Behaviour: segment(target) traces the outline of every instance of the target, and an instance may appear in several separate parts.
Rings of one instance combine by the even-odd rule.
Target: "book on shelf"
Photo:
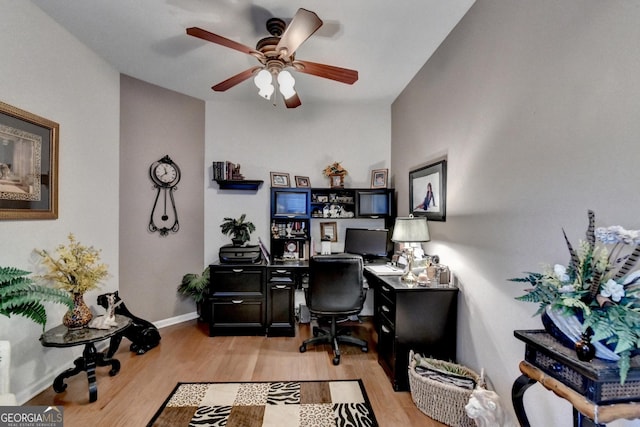
[[[213,179],[218,181],[219,180],[224,180],[235,181],[244,180],[244,176],[240,172],[240,164],[236,164],[230,161],[214,161],[212,165],[213,169]]]

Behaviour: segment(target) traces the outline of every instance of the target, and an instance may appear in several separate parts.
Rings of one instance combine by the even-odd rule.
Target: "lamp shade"
[[[270,99],[275,89],[272,83],[273,77],[271,73],[267,70],[263,69],[255,76],[254,81],[255,85],[259,88],[259,95],[266,99]]]
[[[429,232],[426,217],[415,217],[411,216],[409,217],[397,217],[395,220],[395,224],[391,240],[394,242],[410,243],[411,242],[425,242],[430,241]]]

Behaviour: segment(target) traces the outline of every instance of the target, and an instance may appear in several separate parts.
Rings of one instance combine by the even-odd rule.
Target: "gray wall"
[[[461,288],[458,340],[458,360],[478,370],[484,369],[509,408],[511,384],[519,374],[518,365],[524,354],[524,345],[513,337],[513,329],[541,329],[536,305],[513,300],[523,293],[523,286],[505,280],[526,271],[539,271],[542,263],[567,263],[568,255],[562,235],[563,228],[574,243],[584,236],[587,225],[587,209],[595,209],[597,225],[621,225],[631,229],[640,229],[637,162],[640,157],[640,103],[640,65],[637,43],[640,38],[640,4],[633,1],[557,0],[522,1],[478,0],[392,106],[392,168],[399,193],[399,214],[408,213],[408,171],[446,156],[448,163],[447,222],[429,222],[432,241],[426,245],[427,252],[440,254],[443,262],[450,265]],[[525,406],[531,408],[530,415],[533,426],[571,425],[571,407],[553,394],[536,385],[525,394]],[[630,421],[611,425],[633,425]]]
[[[0,220],[0,266],[11,266],[39,273],[38,258],[33,252],[35,248],[52,250],[66,241],[68,233],[74,233],[79,242],[101,250],[101,258],[109,267],[110,276],[103,282],[101,289],[87,293],[85,300],[98,313],[104,312],[94,301],[98,293],[117,289],[119,269],[118,260],[119,158],[119,73],[68,33],[30,2],[0,0],[0,58],[0,101],[60,124],[59,141],[59,215],[57,220]],[[11,389],[20,404],[42,389],[50,386],[54,376],[83,351],[81,347],[62,349],[43,348],[38,340],[42,332],[40,327],[26,318],[0,316],[0,339],[10,340],[12,347],[11,370]],[[59,325],[66,308],[59,304],[47,304],[48,328]]]
[[[205,105],[202,101],[123,75],[121,79],[120,162],[121,179],[120,184],[120,225],[119,229],[120,247],[120,295],[133,313],[152,321],[164,320],[195,311],[195,305],[190,299],[177,298],[176,288],[185,273],[201,273],[204,267],[203,259],[204,241],[204,205],[202,191],[205,119]],[[181,179],[174,193],[180,227],[177,233],[170,232],[167,236],[161,237],[159,232],[152,233],[148,229],[150,215],[157,192],[149,176],[149,166],[166,154],[181,168]],[[161,194],[158,209],[163,209],[163,194]]]

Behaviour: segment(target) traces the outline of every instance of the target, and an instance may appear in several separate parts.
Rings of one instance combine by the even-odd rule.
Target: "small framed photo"
[[[320,225],[320,231],[321,241],[337,242],[337,222],[321,222]]]
[[[331,175],[330,178],[330,187],[333,188],[344,188],[344,176],[342,175]]]
[[[386,188],[388,181],[388,169],[377,169],[372,171],[371,176],[371,188]]]
[[[274,172],[270,172],[271,182],[271,186],[274,187],[290,187],[290,177],[289,173]]]
[[[409,172],[409,190],[410,212],[415,216],[426,216],[429,221],[446,221],[446,160],[441,161]]]
[[[303,176],[295,176],[296,187],[310,187],[310,181],[309,177]]]

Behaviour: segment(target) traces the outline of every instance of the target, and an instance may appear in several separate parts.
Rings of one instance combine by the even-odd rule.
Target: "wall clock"
[[[165,155],[164,157],[152,163],[149,169],[149,175],[157,192],[154,202],[150,217],[149,228],[151,232],[159,232],[161,236],[167,236],[169,232],[177,232],[179,229],[179,224],[177,210],[173,193],[177,190],[177,185],[181,177],[181,173],[177,164],[173,162],[169,156]],[[161,192],[163,194],[161,211],[158,211],[158,202],[161,198]]]

